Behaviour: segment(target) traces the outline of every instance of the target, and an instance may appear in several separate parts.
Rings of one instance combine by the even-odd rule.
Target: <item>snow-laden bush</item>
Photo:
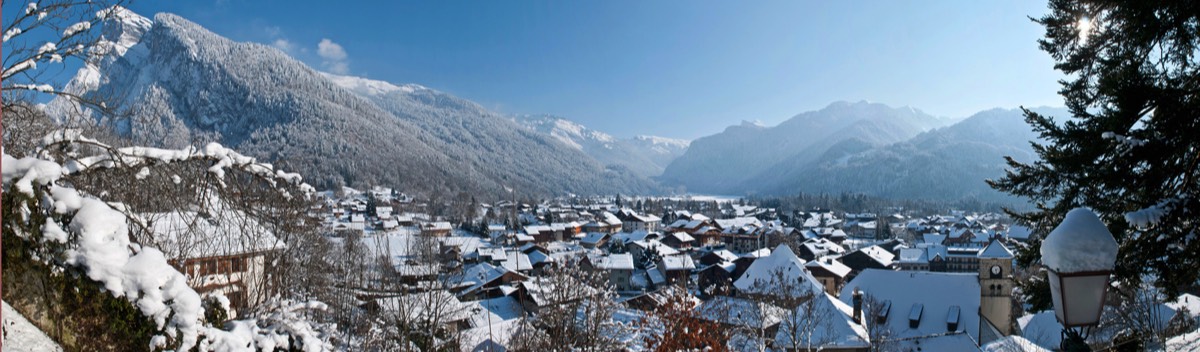
[[[146,344],[152,349],[219,351],[294,349],[309,351],[330,350],[329,334],[333,326],[312,321],[308,312],[327,309],[323,303],[297,301],[276,296],[258,308],[253,317],[229,322],[220,327],[206,323],[201,295],[187,284],[187,277],[172,266],[161,250],[131,241],[129,219],[138,219],[124,204],[110,203],[66,185],[64,177],[96,168],[143,168],[147,165],[201,160],[208,162],[207,172],[219,179],[225,178],[228,171],[256,177],[291,197],[288,189],[307,195],[313,190],[301,181],[299,175],[284,172],[216,144],[211,144],[202,149],[114,148],[67,131],[60,131],[43,140],[43,147],[54,145],[74,156],[86,146],[96,153],[61,164],[45,152],[36,157],[16,158],[3,153],[2,170],[6,204],[5,225],[14,227],[12,234],[33,244],[31,256],[62,270],[77,270],[115,297],[124,298],[155,325],[158,331]]]

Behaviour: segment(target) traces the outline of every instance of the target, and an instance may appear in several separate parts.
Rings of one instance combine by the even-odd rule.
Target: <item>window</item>
[[[246,271],[246,258],[239,257],[231,259],[231,266],[232,272],[237,273]]]

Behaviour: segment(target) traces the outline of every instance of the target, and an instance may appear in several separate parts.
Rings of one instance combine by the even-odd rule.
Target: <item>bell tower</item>
[[[980,309],[980,315],[990,323],[1005,336],[1012,335],[1013,315],[1012,311],[1013,305],[1012,293],[1013,289],[1012,271],[1014,254],[997,240],[993,240],[987,247],[978,254],[979,266],[979,282],[981,290]]]

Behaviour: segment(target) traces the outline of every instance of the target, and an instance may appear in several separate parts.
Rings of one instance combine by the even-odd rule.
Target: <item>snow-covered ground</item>
[[[3,302],[2,312],[3,320],[3,352],[32,351],[39,352],[52,351],[63,351],[62,347],[55,342],[42,331],[35,326],[6,302]]]

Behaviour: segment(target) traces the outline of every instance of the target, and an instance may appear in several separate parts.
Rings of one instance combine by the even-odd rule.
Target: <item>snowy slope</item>
[[[545,115],[524,115],[512,117],[515,121],[530,129],[551,137],[587,154],[601,163],[608,165],[619,165],[645,177],[658,177],[668,164],[687,150],[690,141],[653,136],[637,136],[629,139],[617,138],[602,132],[590,129],[578,123],[560,117]]]
[[[36,352],[63,351],[62,347],[60,346],[42,331],[35,326],[23,316],[10,306],[7,302],[2,302],[3,330],[3,347],[5,352]]]

